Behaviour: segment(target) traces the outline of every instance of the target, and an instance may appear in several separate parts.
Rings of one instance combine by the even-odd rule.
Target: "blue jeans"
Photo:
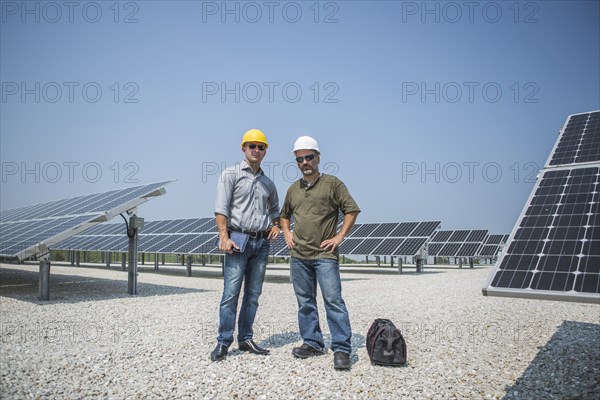
[[[291,257],[291,277],[298,304],[298,320],[300,333],[305,343],[319,350],[324,350],[324,342],[319,320],[316,297],[317,291],[317,282],[321,289],[328,323],[331,334],[331,347],[334,352],[339,351],[351,354],[351,329],[348,311],[341,294],[341,282],[338,261],[331,259],[322,259],[310,260]]]
[[[262,292],[269,252],[269,240],[265,238],[257,239],[250,238],[243,253],[233,251],[233,254],[225,254],[224,275],[224,290],[220,305],[219,330],[218,343],[229,347],[233,341],[238,301],[243,281],[244,281],[244,291],[238,323],[238,343],[253,338],[253,324],[258,306],[258,299]]]

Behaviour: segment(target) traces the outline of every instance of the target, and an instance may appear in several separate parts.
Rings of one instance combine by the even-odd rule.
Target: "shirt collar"
[[[244,158],[240,164],[240,168],[243,170],[249,169],[252,174],[253,172],[253,171],[251,167]],[[259,169],[257,173],[259,175],[264,175],[264,173],[261,166]]]
[[[320,179],[323,175],[322,173],[319,173],[319,175],[315,181],[310,185],[302,178],[300,180],[300,184],[301,188],[308,189],[310,189],[314,187],[318,183]]]

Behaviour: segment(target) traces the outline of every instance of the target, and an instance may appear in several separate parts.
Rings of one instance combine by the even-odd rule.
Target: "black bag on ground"
[[[393,366],[401,366],[406,364],[407,360],[407,356],[406,343],[399,329],[388,319],[376,319],[372,324],[368,331],[366,341],[367,351],[372,364],[376,365]]]

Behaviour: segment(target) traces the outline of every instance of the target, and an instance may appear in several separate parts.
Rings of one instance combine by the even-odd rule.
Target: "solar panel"
[[[432,256],[437,256],[444,245],[444,243],[430,243],[428,247],[428,254]]]
[[[346,238],[341,244],[338,249],[340,254],[351,254],[355,247],[356,247],[365,239],[350,238]]]
[[[569,117],[565,126],[555,146],[548,164],[550,166],[600,161],[600,111],[595,112],[573,115]]]
[[[213,241],[213,235],[200,235],[192,234],[192,239],[186,242],[179,247],[173,250],[172,253],[177,254],[200,254],[198,253],[193,253],[193,251],[204,243],[208,241]]]
[[[600,110],[590,113],[573,115],[568,118],[549,159],[549,165],[540,172],[538,179],[508,241],[507,248],[497,263],[483,291],[484,295],[491,295],[600,303],[600,214],[598,210],[600,201],[600,148],[594,145],[600,138],[599,120]]]
[[[176,253],[176,250],[190,242],[196,237],[196,235],[190,234],[186,234],[182,235],[178,235],[168,236],[167,244],[163,247],[152,252],[163,253]]]
[[[437,255],[441,255],[445,256],[454,257],[458,251],[461,245],[460,243],[454,243],[450,242],[445,244]]]
[[[455,230],[453,231],[438,231],[429,244],[429,255],[433,256],[454,257],[473,257],[477,255],[479,250],[483,243],[487,238],[488,234],[488,230]]]
[[[190,220],[185,219],[181,219],[179,220],[175,220],[176,223],[167,227],[166,228],[164,232],[167,233],[185,233],[189,231],[185,229],[187,227],[186,226],[190,224]]]
[[[498,244],[498,245],[502,243],[504,237],[508,235],[495,234],[491,234],[487,237],[489,238],[484,242],[484,245],[491,245]]]
[[[456,256],[459,257],[473,257],[476,255],[477,251],[481,245],[481,243],[463,243],[458,251],[457,250]]]
[[[479,250],[477,255],[485,257],[496,257],[499,253],[504,245],[504,244],[508,238],[508,235],[498,234],[490,234],[488,236]]]
[[[426,242],[428,238],[407,238],[393,253],[392,255],[399,255],[397,256],[406,255],[415,255],[419,250]]]
[[[402,243],[406,239],[402,238],[390,238],[383,240],[383,242],[372,251],[371,254],[376,255],[391,255]]]
[[[189,251],[190,254],[208,254],[212,250],[216,248],[216,235],[210,234],[200,234],[191,242],[187,244],[191,246],[196,243],[196,247]]]
[[[366,238],[368,239],[365,239],[348,254],[357,255],[369,255],[374,248],[378,246],[381,242],[381,239],[370,238]]]
[[[40,256],[46,254],[49,248],[57,243],[86,230],[99,223],[108,220],[121,213],[132,209],[152,198],[165,193],[164,186],[172,181],[165,181],[156,183],[84,196],[61,200],[0,212],[0,255],[18,258],[22,260],[35,255]]]
[[[470,243],[476,242],[481,244],[486,238],[488,234],[488,230],[473,230],[465,240],[465,242],[472,242]]]
[[[363,225],[359,223],[355,223],[348,233],[347,237],[352,237],[355,231]]]
[[[438,231],[432,238],[431,242],[434,242],[443,243],[447,242],[450,237],[453,233],[455,231]]]
[[[164,220],[162,221],[151,221],[151,226],[147,227],[149,228],[144,227],[141,233],[145,234],[149,234],[153,233],[162,232],[164,227],[168,225],[171,222],[168,220]]]
[[[399,223],[401,224],[392,232],[390,236],[397,237],[405,237],[409,236],[412,231],[416,228],[419,223],[417,222],[407,222],[403,223]]]
[[[385,237],[389,236],[392,231],[400,224],[397,223],[383,223],[373,231],[369,236],[372,237]]]
[[[439,227],[442,221],[427,221],[425,222],[421,222],[410,234],[411,237],[429,237],[434,234],[434,233]]]
[[[455,230],[448,241],[449,242],[464,242],[471,231],[467,230]]]
[[[368,224],[363,224],[359,227],[351,234],[350,233],[349,237],[368,237],[370,233],[374,231],[380,224],[376,223],[370,223]]]

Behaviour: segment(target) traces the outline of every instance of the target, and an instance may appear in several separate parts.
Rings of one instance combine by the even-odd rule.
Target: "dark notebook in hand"
[[[234,247],[233,248],[234,251],[240,252],[244,252],[246,246],[249,239],[249,235],[248,234],[236,231],[231,231],[230,234],[230,239],[238,246],[239,250]],[[220,245],[220,241],[217,237],[217,242],[216,244],[218,248]]]

